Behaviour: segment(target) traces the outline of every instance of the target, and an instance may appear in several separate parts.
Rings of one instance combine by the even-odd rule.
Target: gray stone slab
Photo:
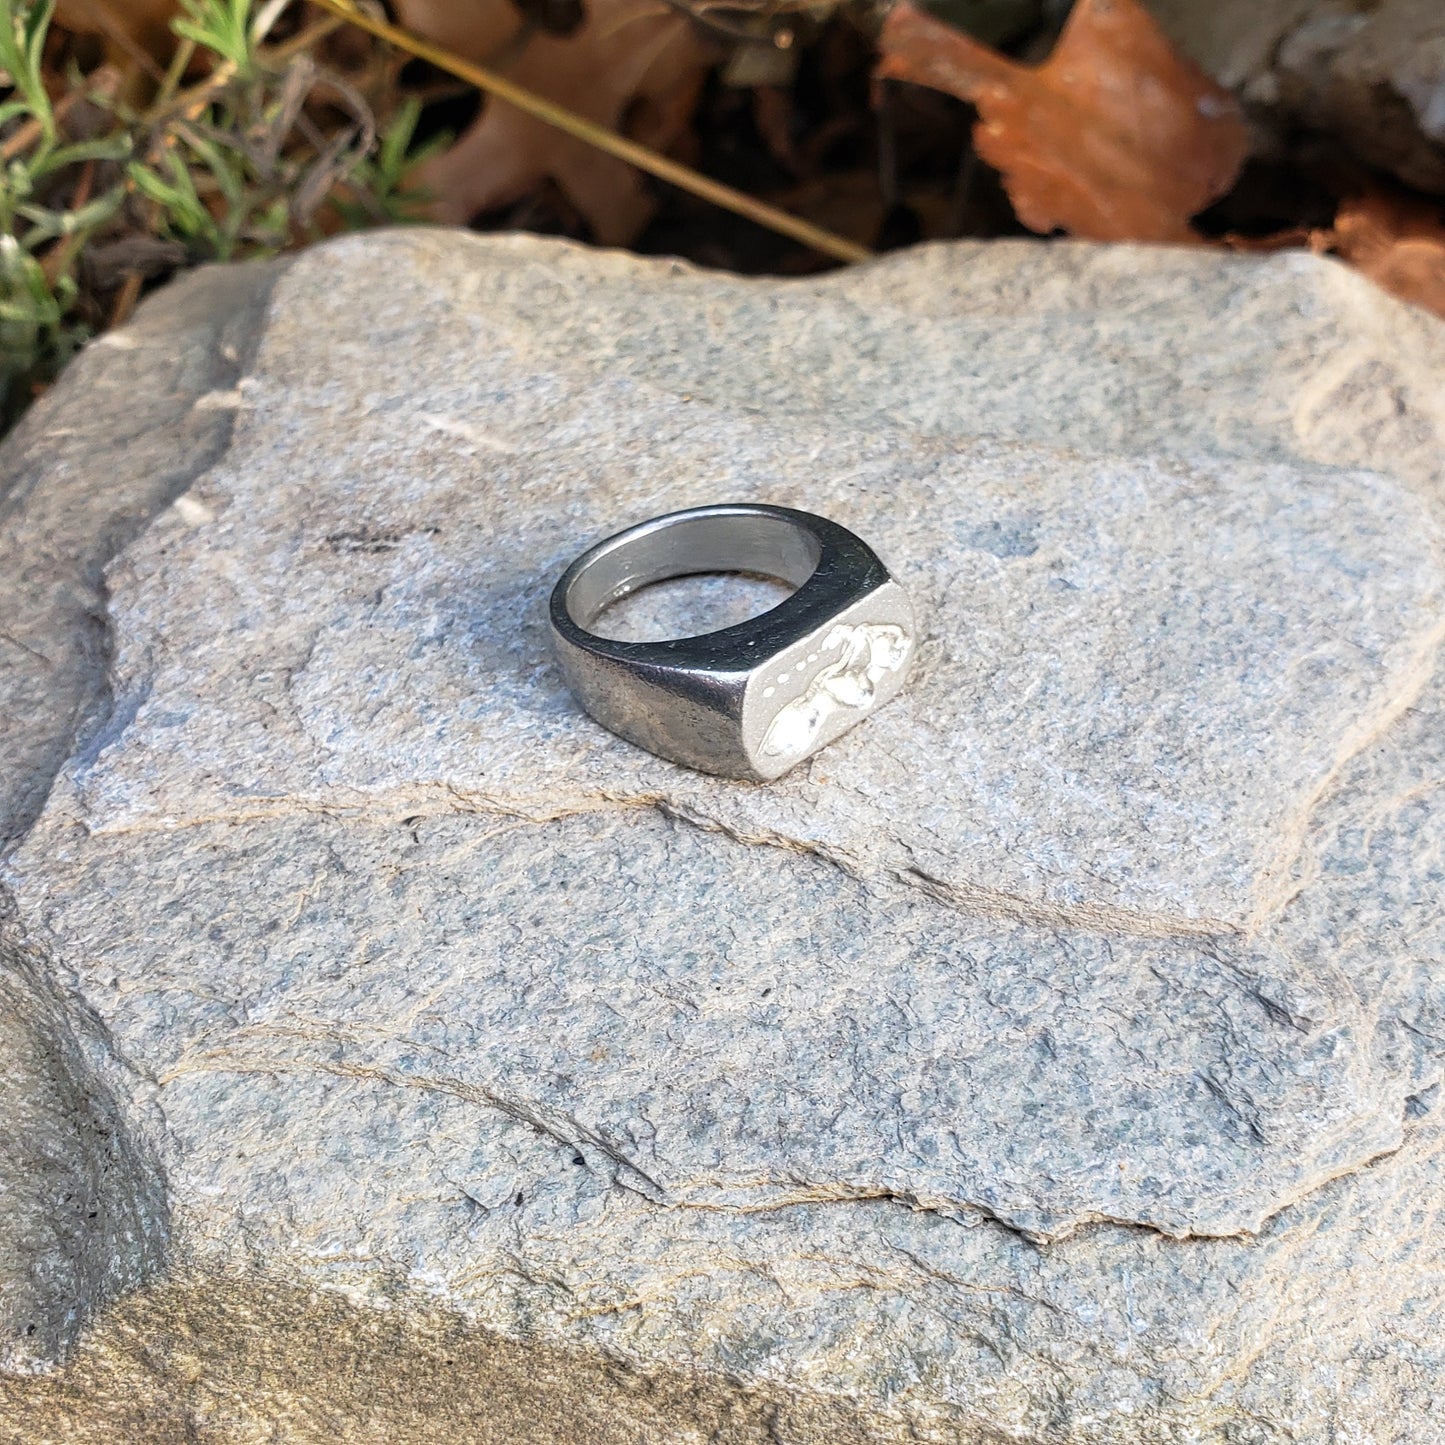
[[[49,799],[3,867],[32,978],[74,1023],[85,1070],[123,1119],[136,1179],[163,1181],[152,1231],[108,1247],[136,1279],[156,1269],[143,1241],[168,1238],[168,1273],[119,1309],[53,1381],[0,1383],[0,1408],[31,1429],[92,1409],[97,1433],[124,1417],[124,1380],[145,1377],[155,1421],[191,1419],[228,1371],[254,1427],[306,1432],[311,1415],[274,1383],[340,1326],[328,1293],[414,1320],[367,1395],[318,1384],[334,1420],[411,1419],[385,1438],[501,1437],[473,1391],[415,1388],[445,1347],[515,1394],[510,1351],[534,1351],[566,1439],[1174,1441],[1337,1440],[1382,1419],[1403,1440],[1429,1420],[1441,1309],[1439,1194],[1445,756],[1439,475],[1445,330],[1324,261],[1047,245],[937,247],[810,283],[747,282],[537,241],[407,232],[346,241],[303,256],[277,282],[213,456],[106,569],[107,700],[77,737],[65,703],[28,709],[27,793]],[[585,541],[652,512],[727,496],[824,510],[875,543],[915,596],[925,629],[908,693],[793,776],[765,788],[699,777],[632,750],[581,715],[548,660],[542,605],[555,573]],[[690,585],[661,591],[629,624],[667,628],[749,597]],[[134,1330],[188,1343],[178,1359],[137,1364]],[[93,656],[68,613],[47,639],[59,657]],[[281,1301],[274,1340],[247,1334],[262,1300]],[[649,1417],[628,1379],[680,1404]],[[63,426],[64,392],[31,425]],[[63,485],[40,466],[30,498]]]
[[[202,270],[171,287],[146,306],[131,326],[95,344],[5,441],[0,480],[0,855],[22,836],[43,805],[57,771],[85,735],[107,717],[111,634],[106,613],[105,566],[224,451],[234,410],[232,387],[244,365],[266,295],[281,266]],[[133,1137],[107,1081],[104,1029],[80,1000],[65,998],[42,959],[15,941],[12,901],[0,888],[0,1367],[42,1364],[73,1340],[90,1309],[155,1269],[162,1258],[168,1209],[153,1160]]]
[[[43,1368],[74,1340],[91,1309],[154,1274],[163,1262],[168,1220],[168,1198],[155,1160],[139,1145],[113,1092],[87,1056],[107,1051],[92,1019],[79,1015],[73,1001],[57,997],[44,960],[0,940],[0,1237],[0,1371]]]
[[[40,809],[52,779],[104,698],[109,633],[102,576],[105,565],[226,448],[235,407],[234,383],[244,367],[259,314],[279,265],[205,269],[169,287],[145,307],[130,327],[102,338],[78,357],[45,404],[35,408],[6,440],[0,472],[0,576],[4,586],[0,635],[0,853],[19,838]]]
[[[1207,5],[1185,0],[1145,0],[1175,42],[1241,97],[1250,116],[1268,129],[1276,146],[1297,143],[1301,134],[1326,137],[1333,146],[1430,194],[1445,192],[1445,18],[1436,0],[1376,0],[1368,5],[1349,0],[1217,0]],[[1256,152],[1266,150],[1263,136],[1256,136]]]

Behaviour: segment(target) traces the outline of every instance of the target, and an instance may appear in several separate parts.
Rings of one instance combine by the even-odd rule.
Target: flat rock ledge
[[[750,281],[539,240],[408,230],[340,240],[280,267],[199,272],[88,350],[0,452],[0,1439],[905,1442],[1127,1445],[1435,1439],[1445,1359],[1445,1136],[1439,1104],[1445,1043],[1445,329],[1326,260],[1029,242],[928,247],[814,281]],[[780,783],[762,788],[691,775],[617,741],[578,712],[548,656],[543,602],[558,571],[585,542],[659,510],[750,497],[828,513],[872,541],[911,591],[923,622],[916,674],[904,696]],[[628,625],[681,631],[740,603],[736,590],[687,583],[638,598]]]

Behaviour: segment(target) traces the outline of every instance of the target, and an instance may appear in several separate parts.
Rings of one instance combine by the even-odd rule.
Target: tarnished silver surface
[[[739,502],[670,513],[621,532],[586,551],[562,575],[551,597],[551,624],[558,661],[575,696],[595,719],[615,733],[660,756],[708,773],[764,781],[775,779],[846,731],[898,693],[913,657],[914,621],[908,597],[872,550],[845,528],[817,515],[782,507]],[[625,596],[654,583],[682,576],[733,571],[777,578],[798,588],[778,606],[745,622],[703,635],[643,642],[606,639],[589,630],[602,612]]]

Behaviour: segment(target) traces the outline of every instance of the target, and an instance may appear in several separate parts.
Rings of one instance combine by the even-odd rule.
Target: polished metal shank
[[[588,712],[611,731],[663,757],[709,773],[765,781],[780,776],[887,702],[901,687],[914,653],[914,621],[909,599],[872,550],[844,527],[810,513],[762,504],[736,503],[677,511],[628,529],[590,548],[565,571],[551,595],[551,623],[558,660],[571,689]],[[798,589],[776,607],[743,623],[697,636],[646,642],[608,640],[589,630],[604,609],[638,589],[669,578],[715,572],[742,572],[778,578]]]

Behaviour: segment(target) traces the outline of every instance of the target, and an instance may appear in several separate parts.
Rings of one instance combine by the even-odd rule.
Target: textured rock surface
[[[72,368],[67,388],[85,399],[61,414],[39,408],[7,439],[0,479],[0,578],[4,578],[0,647],[0,852],[8,849],[38,813],[53,777],[103,698],[109,645],[102,577],[104,566],[225,449],[237,398],[232,389],[245,360],[250,338],[278,268],[263,266],[246,269],[205,269],[165,291],[130,327],[95,344]]]
[[[142,1406],[159,1439],[374,1430],[380,1438],[530,1438],[490,1396],[551,1401],[553,1439],[1328,1440],[1384,1419],[1402,1440],[1431,1417],[1443,1294],[1439,1227],[1445,744],[1440,465],[1445,331],[1326,262],[1037,245],[941,248],[813,283],[747,283],[539,242],[414,233],[344,242],[295,262],[256,321],[256,286],[223,273],[237,381],[176,380],[143,445],[174,446],[173,416],[213,418],[168,491],[116,490],[130,542],[107,570],[105,647],[82,608],[44,614],[17,640],[59,668],[52,690],[27,671],[9,791],[11,938],[85,1067],[73,1089],[119,1112],[134,1225],[66,1248],[138,1278],[169,1230],[173,1277],[126,1302],[57,1378],[0,1384],[0,1417],[68,1439],[111,1438]],[[581,716],[548,661],[541,603],[580,542],[652,512],[729,495],[825,510],[875,543],[914,594],[926,632],[909,693],[781,784],[760,788],[693,776],[630,749]],[[29,469],[6,525],[17,538],[86,471],[82,453],[45,462],[40,441],[134,363],[123,347],[95,353],[5,455]],[[314,1360],[384,1305],[399,1331],[363,1393]],[[45,576],[81,575],[110,549],[76,488]],[[678,625],[696,588],[655,600],[653,623]],[[437,1361],[462,1354],[471,1384],[449,1390]],[[306,1370],[305,1403],[275,1382]]]
[[[1409,185],[1445,194],[1445,12],[1436,0],[1211,0],[1146,0],[1174,38],[1220,80],[1238,92],[1254,115],[1326,132],[1366,162],[1393,172]]]
[[[139,1150],[111,1092],[90,1067],[71,1013],[53,992],[42,963],[0,943],[0,1201],[0,1369],[41,1368],[76,1337],[86,1313],[98,1303],[146,1278],[161,1263],[167,1223],[164,1188],[154,1162]]]
[[[234,409],[231,393],[276,267],[205,271],[166,291],[128,328],[76,360],[66,386],[84,401],[60,415],[39,407],[6,442],[0,488],[0,855],[20,837],[41,808],[58,767],[108,711],[106,670],[110,649],[102,575],[105,565],[224,450]],[[158,1264],[167,1231],[164,1192],[153,1160],[138,1150],[103,1078],[110,1062],[102,1028],[78,1000],[68,1004],[42,960],[16,944],[9,895],[0,891],[0,1304],[0,1365],[43,1363],[74,1338],[87,1311]]]

